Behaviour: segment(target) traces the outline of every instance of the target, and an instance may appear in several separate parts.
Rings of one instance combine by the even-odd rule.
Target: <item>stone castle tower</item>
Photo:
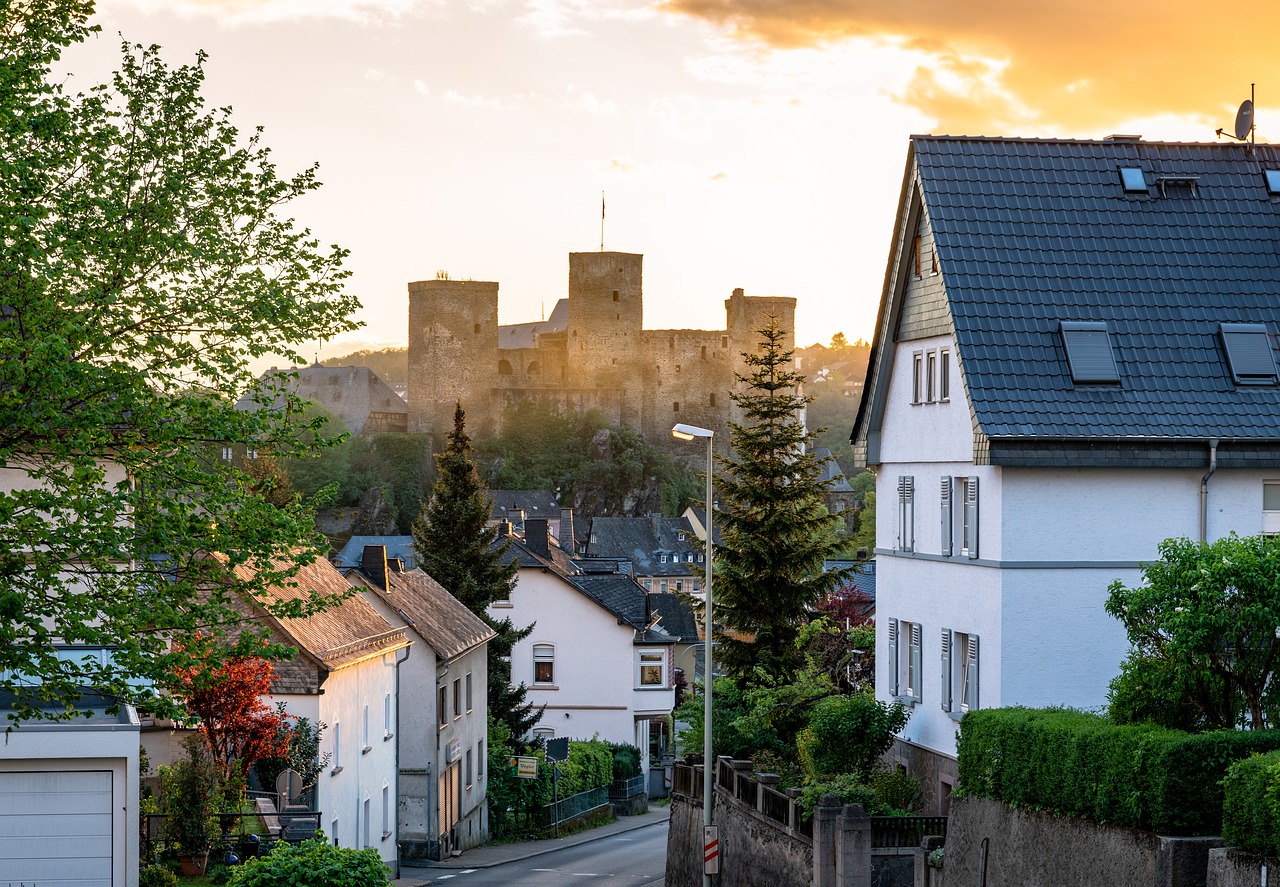
[[[534,399],[564,409],[595,409],[638,430],[657,445],[669,445],[671,425],[682,422],[710,428],[727,445],[727,421],[739,418],[729,396],[745,366],[741,353],[756,351],[760,330],[772,315],[786,334],[786,348],[794,347],[795,298],[783,297],[746,297],[740,288],[725,302],[726,324],[723,330],[644,330],[643,325],[642,255],[616,252],[570,253],[568,293],[546,321],[498,326],[498,283],[466,281],[432,280],[409,283],[409,430],[445,432],[451,427],[454,403],[461,400],[474,434],[495,428],[507,403]]]

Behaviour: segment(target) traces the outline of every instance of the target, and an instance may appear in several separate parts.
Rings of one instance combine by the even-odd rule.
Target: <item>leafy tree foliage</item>
[[[715,550],[714,576],[715,614],[727,630],[720,641],[719,661],[739,683],[748,682],[757,669],[786,682],[798,667],[795,643],[799,631],[816,603],[848,579],[847,571],[823,571],[824,558],[837,556],[841,548],[837,535],[840,518],[827,512],[823,500],[826,484],[821,478],[821,465],[806,445],[810,441],[799,415],[810,399],[797,392],[804,378],[794,367],[793,352],[783,349],[783,332],[773,320],[761,332],[758,353],[745,353],[748,375],[737,377],[746,387],[730,396],[745,414],[743,423],[729,423],[733,457],[718,459],[724,473],[717,483],[719,509],[717,520],[722,542]]]
[[[1234,534],[1204,544],[1184,538],[1164,540],[1159,546],[1160,560],[1143,567],[1143,583],[1132,589],[1117,581],[1110,586],[1106,611],[1123,623],[1133,650],[1124,672],[1112,686],[1113,709],[1119,717],[1149,716],[1174,725],[1186,716],[1187,703],[1199,711],[1208,727],[1231,729],[1245,723],[1258,730],[1275,721],[1277,703],[1272,678],[1280,656],[1280,539],[1265,536],[1241,537]],[[1140,688],[1156,691],[1150,705],[1136,708],[1125,702]]]
[[[211,658],[211,650],[204,646],[195,656],[203,656],[203,660],[192,666],[177,669],[168,682],[168,689],[183,701],[188,712],[199,719],[199,731],[206,741],[224,782],[236,775],[243,777],[255,761],[284,755],[289,749],[280,734],[285,724],[284,716],[264,702],[275,674],[271,663],[260,657],[245,657],[219,661]]]
[[[880,702],[869,691],[854,694],[831,696],[817,702],[809,719],[809,726],[797,736],[799,753],[806,769],[813,776],[853,773],[863,780],[869,779],[879,757],[891,747],[896,734],[904,728],[911,714],[902,704]]]
[[[318,187],[314,168],[281,179],[257,131],[245,137],[232,125],[229,109],[207,110],[201,97],[205,57],[174,69],[163,64],[157,49],[124,44],[120,69],[111,82],[73,95],[51,71],[64,49],[89,35],[90,0],[0,4],[0,342],[0,581],[0,689],[39,683],[41,696],[70,703],[84,684],[166,714],[169,703],[144,688],[190,662],[168,641],[238,621],[235,602],[283,580],[293,568],[271,569],[268,560],[316,539],[309,512],[298,502],[275,503],[257,480],[215,456],[223,445],[262,449],[284,458],[305,448],[305,431],[286,392],[263,391],[263,410],[238,412],[231,404],[254,383],[248,362],[273,352],[300,363],[299,344],[347,330],[357,301],[342,292],[344,250],[325,248],[279,213],[282,206]],[[54,641],[110,648],[107,662],[60,658]],[[11,722],[40,715],[30,703],[8,714]],[[253,562],[252,579],[238,579],[227,567]]]
[[[475,468],[471,440],[465,430],[465,414],[460,404],[456,405],[454,425],[445,450],[436,456],[437,479],[431,498],[413,526],[414,547],[421,567],[464,605],[487,622],[498,634],[488,645],[488,703],[490,712],[504,722],[517,745],[540,718],[542,711],[527,704],[525,684],[512,687],[510,656],[515,643],[531,634],[533,627],[516,628],[510,618],[494,619],[486,610],[494,601],[507,599],[517,580],[518,563],[508,556],[509,542],[499,535],[497,528],[487,526],[493,504]]]
[[[278,756],[261,758],[254,763],[253,769],[260,785],[268,791],[273,791],[277,777],[287,769],[292,769],[301,776],[303,792],[308,792],[313,788],[320,773],[327,769],[332,758],[330,751],[320,755],[321,738],[327,726],[323,721],[311,722],[307,717],[297,717],[287,713],[285,703],[279,702],[276,706],[276,713],[280,720],[275,739],[284,752]]]

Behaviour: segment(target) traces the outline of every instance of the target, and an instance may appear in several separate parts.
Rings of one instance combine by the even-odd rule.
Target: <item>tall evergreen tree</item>
[[[759,353],[743,355],[749,371],[737,377],[747,388],[730,396],[744,414],[744,423],[729,422],[732,456],[717,459],[724,473],[717,480],[719,543],[715,550],[713,594],[715,619],[730,634],[718,639],[718,661],[739,684],[755,683],[751,672],[760,667],[773,679],[788,680],[800,664],[794,641],[816,603],[848,578],[843,571],[823,572],[823,559],[838,556],[841,546],[837,534],[839,516],[828,513],[823,500],[827,485],[821,476],[821,464],[806,448],[812,437],[801,421],[801,412],[810,399],[799,392],[805,377],[794,369],[794,351],[784,349],[783,332],[773,317],[761,331]]]
[[[465,414],[460,403],[455,408],[454,427],[445,450],[436,456],[437,478],[431,498],[413,525],[414,548],[422,568],[463,604],[487,622],[499,635],[488,646],[488,704],[490,714],[507,725],[517,742],[537,723],[543,711],[528,704],[525,684],[511,685],[511,652],[516,643],[530,634],[533,627],[517,628],[509,618],[493,619],[486,610],[494,601],[507,599],[516,582],[518,562],[509,555],[510,543],[493,527],[487,527],[493,503],[475,468],[470,438],[465,432]]]

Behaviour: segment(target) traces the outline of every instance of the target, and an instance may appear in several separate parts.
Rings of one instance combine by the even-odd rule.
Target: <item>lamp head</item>
[[[696,438],[713,438],[713,431],[703,428],[682,423],[678,423],[672,429],[672,433],[673,437],[683,440],[693,440]]]

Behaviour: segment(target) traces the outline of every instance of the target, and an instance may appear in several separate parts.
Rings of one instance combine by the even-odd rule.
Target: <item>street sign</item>
[[[708,875],[718,874],[720,869],[718,826],[704,826],[704,873]]]
[[[551,738],[546,741],[546,760],[550,763],[566,762],[569,758],[569,738]]]
[[[522,756],[513,759],[515,762],[517,778],[533,779],[537,777],[537,771],[538,759],[535,757],[528,757]]]

